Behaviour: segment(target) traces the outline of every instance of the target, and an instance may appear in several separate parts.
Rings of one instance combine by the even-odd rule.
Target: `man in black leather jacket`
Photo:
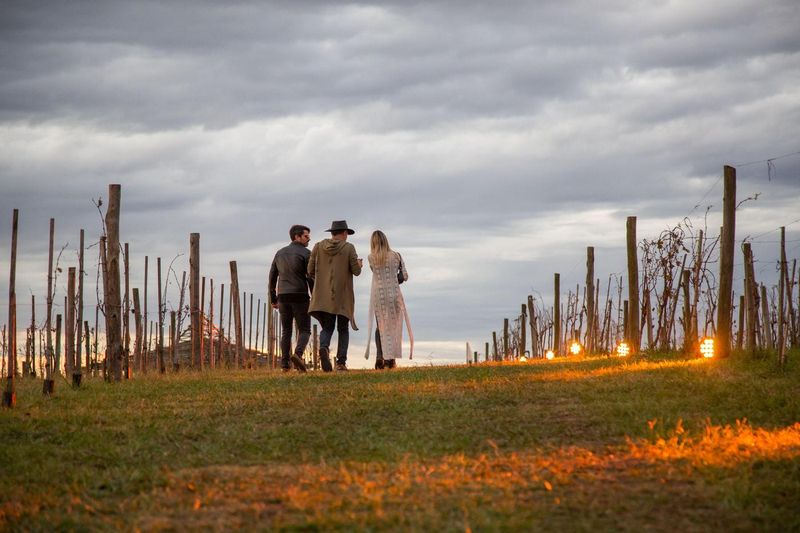
[[[306,275],[310,253],[308,246],[310,239],[310,229],[302,225],[293,225],[289,231],[291,243],[277,251],[269,271],[269,292],[273,308],[279,309],[281,324],[281,337],[280,341],[281,357],[281,366],[284,371],[289,371],[291,362],[298,371],[305,372],[306,368],[302,358],[310,336],[309,295],[313,287],[313,281]],[[294,353],[291,352],[293,322],[296,322],[299,333]]]

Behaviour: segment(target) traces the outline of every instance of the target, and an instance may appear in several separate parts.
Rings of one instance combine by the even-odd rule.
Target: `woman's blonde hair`
[[[372,263],[376,266],[384,266],[387,262],[389,253],[392,251],[389,245],[388,239],[382,231],[377,230],[372,233],[370,243],[371,241],[371,249]]]

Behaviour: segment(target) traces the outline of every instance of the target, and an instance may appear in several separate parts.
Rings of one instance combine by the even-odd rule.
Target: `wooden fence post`
[[[134,359],[134,365],[140,373],[141,371],[142,325],[142,320],[139,293],[139,288],[132,288],[133,300],[134,320],[135,332],[134,347],[133,351]]]
[[[66,360],[68,361],[72,371],[72,386],[76,388],[80,387],[82,375],[81,370],[80,360],[76,358],[76,345],[75,341],[76,323],[75,303],[76,283],[76,271],[75,267],[69,267],[68,272],[68,279],[66,319],[65,328],[65,342]]]
[[[237,265],[236,261],[230,261],[231,284],[230,292],[233,299],[231,311],[233,310],[236,334],[236,348],[234,356],[234,366],[238,369],[242,355],[243,343],[242,321],[241,312],[241,302],[239,301],[240,295],[239,289]]]
[[[587,327],[585,339],[585,352],[589,354],[594,353],[595,349],[595,301],[594,297],[595,293],[594,284],[594,247],[590,245],[587,249],[587,259],[586,264],[587,268],[586,279],[586,299],[587,321]]]
[[[213,278],[209,278],[209,311],[208,326],[209,364],[212,369],[216,367],[213,337],[214,323],[214,293],[215,291]]]
[[[503,327],[503,354],[502,358],[504,361],[509,359],[509,319],[505,317]]]
[[[631,348],[631,354],[638,353],[640,349],[639,328],[639,283],[638,268],[637,245],[637,216],[628,216],[626,223],[627,262],[628,280],[629,322],[631,326],[628,333],[628,341]]]
[[[738,326],[736,335],[735,346],[736,350],[738,351],[742,349],[744,332],[745,330],[745,307],[746,309],[745,296],[740,294],[739,301]]]
[[[554,313],[553,324],[554,328],[552,349],[556,355],[560,355],[561,341],[561,324],[560,301],[560,273],[554,273]]]
[[[106,321],[109,334],[107,341],[106,358],[110,356],[111,372],[115,381],[121,381],[122,375],[123,349],[121,335],[121,320],[120,275],[119,254],[120,250],[119,231],[121,195],[121,185],[112,183],[109,187],[109,201],[106,214],[107,242],[106,258],[107,262],[108,290],[108,301],[106,307]]]
[[[220,286],[219,322],[218,345],[217,356],[221,367],[224,360],[223,344],[225,331],[223,327],[224,309],[224,305],[225,285],[223,282]]]
[[[129,295],[130,289],[130,283],[129,242],[124,243],[124,287],[123,310],[123,320],[124,364],[124,375],[126,379],[130,379],[131,375],[130,362],[130,299]],[[80,339],[78,339],[78,344],[80,347]],[[78,356],[78,361],[81,359]]]
[[[778,321],[778,337],[777,341],[778,347],[778,361],[781,368],[785,368],[786,360],[785,361],[784,316],[784,295],[785,285],[784,281],[786,274],[785,234],[785,227],[780,227],[781,236],[780,243],[780,260],[779,283],[778,310],[777,309]]]
[[[15,290],[18,220],[19,210],[14,208],[12,219],[12,239],[10,263],[8,314],[8,362],[7,366],[8,372],[6,386],[3,396],[3,407],[13,408],[16,404],[16,385],[15,381],[17,369],[16,346],[16,335],[17,331],[16,324],[16,295]]]
[[[527,308],[526,304],[521,304],[520,327],[520,332],[519,347],[518,351],[520,357],[524,356],[525,354],[527,344],[526,331]]]
[[[141,363],[141,372],[146,373],[148,366],[148,353],[149,347],[148,324],[148,256],[146,255],[144,259],[144,276],[143,299],[143,309],[142,342],[141,354],[142,358]]]
[[[756,336],[758,320],[758,290],[754,278],[753,257],[750,242],[745,242],[742,246],[744,259],[745,281],[745,297],[747,321],[746,348],[751,354],[755,352],[757,347]]]
[[[200,233],[190,233],[190,268],[189,285],[191,321],[191,358],[193,367],[198,370],[202,369],[202,363],[200,353],[200,311],[199,307],[200,289],[200,270],[199,266],[200,248]]]
[[[731,350],[731,326],[732,288],[734,264],[735,222],[736,196],[736,169],[726,165],[724,171],[723,220],[723,227],[721,236],[720,255],[720,270],[718,304],[717,332],[716,347],[720,357],[729,357]]]
[[[761,323],[762,341],[762,347],[768,351],[772,351],[773,345],[771,321],[769,309],[769,303],[767,297],[766,288],[763,283],[760,286],[761,297],[760,299],[762,312],[761,313],[762,319]]]
[[[692,305],[690,299],[690,288],[689,290],[691,272],[688,270],[682,270],[683,308],[683,325],[684,343],[683,350],[685,354],[694,353],[697,336],[692,326]]]
[[[166,372],[166,367],[164,357],[164,322],[166,309],[162,294],[162,277],[161,258],[157,256],[157,279],[158,313],[158,329],[156,343],[156,350],[159,372],[163,374]]]
[[[46,319],[45,325],[46,331],[46,359],[45,374],[43,386],[43,395],[48,396],[54,394],[54,378],[53,380],[54,360],[52,330],[53,285],[54,284],[53,269],[54,241],[55,222],[54,218],[50,218],[49,231],[48,277],[48,283]]]
[[[78,268],[76,272],[78,277],[77,280],[77,308],[76,325],[77,329],[76,334],[76,359],[80,365],[83,358],[82,349],[82,332],[83,328],[84,282],[85,273],[84,268],[84,251],[85,245],[84,240],[85,234],[84,229],[81,229],[79,239]],[[85,364],[88,377],[90,375],[91,359],[87,349]]]

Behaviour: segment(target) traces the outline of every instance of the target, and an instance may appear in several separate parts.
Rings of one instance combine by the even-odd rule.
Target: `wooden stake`
[[[134,355],[134,365],[141,373],[142,369],[142,337],[143,333],[142,328],[142,319],[139,295],[139,288],[132,288],[133,297],[134,319],[135,324]]]
[[[106,307],[106,321],[109,334],[107,341],[107,358],[110,358],[110,368],[114,381],[122,381],[122,366],[124,354],[121,336],[121,300],[120,296],[119,233],[121,195],[121,186],[117,184],[110,184],[109,189],[109,200],[106,215],[106,226],[108,234],[106,257],[107,261],[108,289],[108,301]]]
[[[61,344],[62,322],[62,315],[57,313],[56,318],[56,328],[55,351],[55,368],[58,373],[60,373],[61,351]]]
[[[200,233],[192,233],[190,236],[190,277],[189,284],[190,303],[191,323],[191,358],[193,367],[198,370],[202,369],[202,363],[200,355],[200,309],[199,305],[200,289],[199,285],[200,281],[200,267],[199,263],[200,253]]]
[[[131,375],[130,362],[130,329],[129,325],[130,309],[130,301],[129,294],[130,290],[129,263],[129,242],[124,243],[124,287],[123,310],[123,327],[124,375],[126,379],[130,379]],[[80,339],[77,344],[80,345]]]
[[[252,345],[253,323],[253,295],[254,294],[250,293],[249,309],[249,313],[248,315],[249,319],[248,336],[248,353],[250,354],[247,359],[252,359]]]
[[[739,299],[738,327],[736,337],[736,342],[735,346],[737,351],[741,351],[742,347],[745,328],[745,311],[746,305],[745,300],[745,296],[741,295]]]
[[[256,314],[256,332],[255,337],[256,341],[255,346],[255,351],[258,352],[259,339],[260,329],[260,321],[261,301],[262,300],[258,299],[256,309],[257,309]],[[251,297],[251,305],[252,303],[252,295]],[[252,311],[251,313],[251,319],[252,317]]]
[[[201,368],[205,363],[205,344],[204,340],[205,334],[205,292],[206,280],[205,276],[201,276],[201,290],[199,312],[200,317],[199,324],[199,348],[201,364]]]
[[[161,258],[157,256],[157,274],[158,320],[156,346],[156,356],[158,363],[158,368],[160,373],[163,374],[166,372],[166,368],[164,356],[164,322],[166,309],[162,294],[162,277]]]
[[[49,229],[48,279],[46,321],[46,351],[45,382],[43,389],[44,395],[51,395],[54,391],[54,381],[53,377],[54,361],[52,330],[52,315],[53,299],[54,295],[53,290],[54,279],[53,274],[54,240],[55,223],[54,218],[50,218]]]
[[[142,342],[142,372],[146,372],[148,368],[148,353],[149,349],[148,320],[148,256],[145,256],[144,268],[143,307],[143,319]]]
[[[492,334],[493,340],[494,361],[499,361],[499,354],[497,336],[497,332],[493,330]]]
[[[717,336],[715,344],[720,357],[726,357],[730,356],[732,289],[734,262],[736,190],[736,169],[726,165],[724,169],[723,222],[723,227],[721,237],[719,290],[718,301]]]
[[[66,319],[65,330],[65,341],[66,359],[71,369],[72,379],[72,386],[75,388],[80,387],[82,375],[80,361],[76,357],[76,349],[75,337],[76,323],[75,304],[76,282],[76,270],[73,266],[68,269],[68,279]]]
[[[236,335],[236,348],[234,356],[234,367],[238,369],[242,357],[243,339],[241,309],[241,304],[239,300],[240,296],[238,281],[237,261],[230,261],[231,283],[231,288],[230,292],[233,298],[232,309],[234,316]]]
[[[781,368],[785,368],[786,361],[784,343],[785,345],[784,332],[784,297],[785,285],[784,280],[787,274],[786,270],[785,235],[785,227],[781,227],[780,258],[779,286],[778,299],[778,308],[777,312],[778,318],[778,337],[777,341],[778,349],[778,361]]]
[[[762,334],[762,346],[768,351],[773,351],[773,343],[771,321],[769,310],[769,305],[767,297],[766,287],[762,284],[760,286],[761,295],[760,302],[761,302],[762,316],[761,328]]]
[[[756,337],[758,317],[758,290],[754,278],[753,257],[750,243],[746,242],[742,245],[745,267],[745,297],[747,320],[746,348],[751,354],[754,353],[757,347]]]
[[[554,315],[553,319],[554,333],[552,349],[556,355],[560,355],[561,341],[561,332],[560,287],[560,273],[554,273]]]
[[[628,342],[631,348],[631,354],[636,354],[640,349],[639,326],[639,286],[636,225],[637,225],[637,217],[633,216],[628,216],[626,226],[627,260],[628,282],[628,298],[630,307],[629,322],[637,326],[630,329]]]
[[[177,372],[179,369],[179,364],[176,359],[176,350],[177,348],[175,340],[176,338],[176,312],[171,310],[170,315],[170,350],[169,354],[173,372]]]
[[[16,323],[16,294],[15,290],[16,268],[18,222],[19,210],[14,208],[12,218],[12,238],[10,264],[8,315],[8,363],[7,365],[8,373],[5,390],[3,396],[3,407],[12,408],[16,406],[16,384],[15,382],[17,370],[16,345],[16,336],[17,332]]]
[[[213,338],[214,322],[214,283],[213,278],[209,280],[210,287],[209,308],[208,330],[209,332],[208,336],[209,354],[209,364],[212,369],[216,368],[215,359],[215,355]]]
[[[219,332],[218,357],[220,361],[220,365],[221,367],[224,360],[223,346],[224,334],[225,331],[223,327],[224,309],[224,305],[225,285],[221,283],[220,288],[220,299],[219,322]]]
[[[76,359],[80,365],[83,358],[82,347],[83,345],[81,333],[83,329],[84,284],[85,271],[84,266],[84,250],[85,246],[84,242],[85,232],[81,228],[79,239],[79,247],[77,277],[77,308],[76,325],[77,329],[76,336]],[[89,374],[91,366],[91,357],[87,348],[85,363],[87,374]]]

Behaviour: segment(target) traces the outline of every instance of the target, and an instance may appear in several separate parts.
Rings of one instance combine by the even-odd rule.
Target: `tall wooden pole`
[[[633,216],[628,216],[626,224],[627,262],[628,277],[629,323],[631,326],[628,333],[629,336],[628,341],[632,354],[639,352],[640,348],[639,327],[639,284],[638,267],[637,244],[637,217]]]
[[[225,285],[221,283],[220,288],[220,298],[219,321],[219,341],[218,348],[217,352],[219,361],[221,366],[223,362],[223,349],[224,333],[225,331],[223,327],[224,307]]]
[[[172,366],[172,371],[175,372],[179,370],[179,365],[176,360],[176,348],[177,350],[176,341],[176,312],[171,310],[170,315],[170,349],[169,353]]]
[[[18,209],[14,209],[12,219],[12,239],[10,265],[8,312],[8,362],[7,366],[8,372],[6,387],[3,396],[3,407],[13,408],[16,404],[16,383],[15,383],[17,368],[16,348],[16,335],[17,331],[16,324],[16,295],[15,290],[18,220],[19,213]]]
[[[131,378],[130,359],[130,300],[129,295],[130,291],[129,258],[129,242],[124,243],[124,287],[123,310],[123,331],[124,353],[124,374],[126,379]]]
[[[205,343],[204,339],[205,335],[205,294],[206,280],[205,276],[201,276],[201,290],[199,310],[199,314],[200,318],[199,323],[199,339],[200,343],[199,348],[201,364],[201,368],[205,363]]]
[[[745,311],[746,307],[745,296],[741,295],[739,299],[738,328],[736,336],[735,345],[736,350],[741,350],[743,345],[743,339],[745,328]],[[746,286],[745,291],[746,293]]]
[[[736,169],[726,165],[724,171],[723,218],[720,251],[720,267],[717,327],[717,336],[715,344],[720,357],[728,357],[731,352],[731,322],[732,290],[734,262],[736,191]]]
[[[778,336],[777,343],[778,359],[780,367],[784,368],[786,363],[785,350],[784,346],[785,342],[784,335],[784,295],[785,287],[784,281],[786,274],[785,232],[785,227],[781,227],[780,258],[779,287],[778,308],[777,312],[778,316]]]
[[[238,369],[242,355],[243,343],[242,321],[241,312],[241,303],[239,300],[240,296],[238,280],[238,273],[236,261],[230,261],[231,281],[231,286],[230,290],[233,300],[231,308],[233,312],[236,332],[236,348],[234,358],[234,367]]]
[[[595,301],[594,297],[595,293],[594,286],[594,247],[590,246],[587,249],[587,258],[586,265],[587,269],[586,276],[586,299],[587,321],[586,343],[585,351],[589,354],[594,353],[595,349]]]
[[[518,352],[520,357],[524,356],[525,354],[527,343],[526,333],[527,311],[526,304],[521,304],[520,327],[520,335]]]
[[[762,314],[761,312],[762,320],[761,324],[762,338],[762,347],[769,351],[772,351],[773,345],[771,322],[769,308],[769,303],[767,297],[766,287],[762,284],[760,285],[761,297],[761,302]]]
[[[216,367],[215,360],[215,354],[213,338],[214,310],[214,282],[212,277],[209,281],[210,289],[209,305],[208,334],[209,356],[209,364],[212,369]]]
[[[107,339],[107,358],[110,357],[110,363],[111,373],[115,381],[122,381],[122,365],[124,353],[121,336],[121,316],[119,248],[120,248],[119,231],[121,195],[121,185],[112,183],[109,187],[109,201],[105,219],[108,236],[106,256],[108,280],[108,301],[106,307],[106,321],[109,335]]]
[[[83,328],[84,284],[85,271],[84,268],[84,250],[85,246],[84,241],[85,234],[84,229],[81,229],[79,239],[78,269],[77,272],[77,312],[76,325],[77,329],[76,336],[76,359],[80,364],[83,357],[82,350],[83,345],[81,332]],[[91,357],[87,348],[85,364],[87,371],[87,375],[90,371],[91,365]]]
[[[536,318],[536,314],[533,301],[533,296],[528,294],[527,303],[530,328],[531,346],[531,352],[530,350],[531,357],[539,357],[540,353],[538,345],[538,330]]]
[[[142,372],[146,372],[148,368],[148,354],[149,348],[148,325],[148,256],[145,256],[144,261],[144,270],[143,303],[142,355]]]
[[[80,386],[82,377],[80,360],[76,356],[76,321],[75,304],[76,282],[76,268],[71,266],[68,270],[68,279],[66,319],[65,328],[65,344],[66,358],[72,370],[72,386],[76,388]]]
[[[757,347],[756,336],[758,320],[758,298],[759,300],[757,285],[754,279],[754,273],[751,244],[752,243],[746,242],[742,244],[744,260],[745,280],[745,297],[747,321],[746,340],[746,349],[751,353],[755,352]]]
[[[554,329],[553,336],[553,343],[552,348],[555,354],[559,355],[561,347],[561,326],[560,281],[560,273],[554,273],[554,304],[553,325]]]
[[[273,349],[273,345],[272,340],[274,332],[273,312],[271,296],[268,291],[267,299],[267,303],[269,314],[267,317],[267,357],[270,362],[270,366],[273,366],[274,355]]]
[[[503,360],[509,360],[509,319],[505,317],[503,325]]]
[[[190,278],[189,282],[191,322],[191,353],[192,363],[195,369],[200,370],[202,366],[200,354],[200,310],[199,306],[200,292],[200,270],[199,266],[200,248],[200,233],[190,233]]]
[[[260,316],[261,308],[261,302],[259,298],[256,307],[256,321],[255,319],[256,324],[255,343],[254,351],[258,353],[260,328],[260,324],[261,314]],[[252,319],[252,312],[251,317]],[[251,302],[252,304],[252,299]]]
[[[249,317],[248,338],[248,352],[252,351],[252,345],[253,323],[253,294],[251,291],[250,295],[248,319]],[[252,354],[249,357],[250,360],[252,358]]]
[[[162,293],[162,277],[161,258],[157,256],[157,278],[158,314],[158,328],[156,344],[156,350],[159,372],[163,374],[166,372],[166,368],[164,356],[164,325],[165,313],[166,311]]]
[[[499,361],[499,354],[497,336],[497,332],[493,331],[492,335],[493,339],[493,360],[495,361]]]
[[[46,319],[46,351],[45,384],[43,387],[43,393],[48,396],[54,392],[54,383],[53,374],[54,360],[52,330],[53,284],[54,284],[53,270],[54,248],[54,239],[55,223],[54,218],[51,218],[49,228],[49,243],[48,266],[48,283]]]
[[[140,373],[142,369],[142,359],[141,355],[142,345],[142,320],[140,304],[139,289],[137,288],[132,288],[135,332],[134,347],[134,365]]]

